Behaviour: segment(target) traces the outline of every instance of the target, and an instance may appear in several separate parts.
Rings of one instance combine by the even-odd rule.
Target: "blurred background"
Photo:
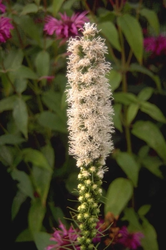
[[[125,225],[132,231],[141,231],[144,235],[140,249],[149,250],[165,250],[165,232],[164,227],[166,220],[166,106],[166,1],[134,0],[125,1],[121,0],[49,0],[21,0],[13,1],[0,1],[0,156],[1,186],[0,190],[1,208],[2,245],[7,249],[19,249],[43,250],[49,243],[50,235],[59,224],[59,219],[68,227],[70,223],[71,214],[70,207],[76,209],[78,194],[76,190],[78,183],[77,177],[79,170],[76,166],[76,161],[68,153],[68,136],[66,110],[67,106],[66,102],[67,40],[80,34],[80,29],[87,19],[101,30],[100,35],[104,38],[108,48],[107,61],[111,62],[112,69],[107,76],[113,93],[114,121],[115,131],[113,135],[114,151],[107,159],[107,166],[109,170],[105,175],[103,185],[103,197],[101,208],[101,216],[103,220],[108,212],[119,215],[118,226]],[[77,28],[77,32],[72,31],[72,24]],[[118,249],[115,244],[107,249]],[[77,17],[82,14],[80,24]],[[68,32],[64,31],[65,26]]]

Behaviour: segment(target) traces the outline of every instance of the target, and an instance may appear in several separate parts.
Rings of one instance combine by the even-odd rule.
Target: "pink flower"
[[[6,17],[0,17],[0,43],[4,43],[11,37],[10,30],[15,28],[13,26],[10,22],[11,20],[11,19]]]
[[[5,12],[6,8],[6,6],[2,4],[2,0],[0,0],[0,10],[3,14]]]
[[[118,243],[122,244],[124,247],[135,250],[136,249],[141,245],[140,239],[144,237],[144,236],[141,232],[129,233],[127,227],[123,226],[119,231],[119,234],[122,235],[121,238],[118,239]]]
[[[157,36],[159,37],[148,37],[144,39],[144,45],[145,49],[147,52],[151,52],[153,56],[158,56],[164,54],[166,54],[166,37],[162,35]]]
[[[66,13],[62,14],[60,13],[61,20],[57,20],[56,18],[50,16],[46,17],[46,23],[44,27],[44,32],[45,30],[48,35],[53,35],[53,33],[55,33],[58,39],[63,39],[65,40],[72,36],[72,37],[77,36],[79,32],[78,32],[80,28],[82,28],[85,22],[89,21],[89,19],[85,16],[87,13],[87,11],[85,11],[80,14],[74,14],[70,17],[67,16]]]
[[[61,221],[60,222],[59,229],[55,229],[54,233],[52,234],[51,241],[55,241],[55,244],[51,245],[50,245],[45,249],[47,250],[51,250],[51,249],[55,250],[70,249],[80,250],[80,248],[77,243],[78,231],[74,230],[72,226],[71,226],[68,231],[64,225],[63,225]]]

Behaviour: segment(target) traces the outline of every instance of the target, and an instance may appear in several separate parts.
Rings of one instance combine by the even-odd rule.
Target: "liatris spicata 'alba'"
[[[79,222],[79,226],[81,231],[81,235],[78,239],[81,250],[86,250],[95,248],[92,241],[96,234],[96,225],[98,220],[98,216],[100,211],[99,207],[99,203],[102,193],[101,187],[103,175],[106,169],[105,164],[105,160],[113,148],[111,137],[113,130],[112,118],[113,112],[111,104],[111,91],[106,74],[111,70],[110,63],[105,61],[105,55],[107,52],[107,47],[106,47],[103,39],[98,35],[98,31],[95,24],[85,23],[82,38],[72,38],[69,40],[68,47],[69,58],[67,75],[68,81],[67,97],[68,105],[67,113],[68,117],[69,143],[70,142],[69,153],[75,157],[77,161],[77,165],[80,169],[80,172],[78,176],[79,182],[78,188],[80,205],[78,207],[78,213],[77,218]]]

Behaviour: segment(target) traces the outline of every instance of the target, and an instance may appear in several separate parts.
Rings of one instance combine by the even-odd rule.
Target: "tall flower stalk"
[[[77,161],[77,165],[80,169],[80,172],[78,176],[79,182],[78,188],[79,194],[79,202],[77,219],[78,219],[81,235],[77,238],[81,250],[94,249],[93,240],[97,232],[96,227],[100,210],[100,205],[99,205],[102,193],[102,189],[101,186],[104,173],[106,171],[105,160],[113,148],[111,137],[113,130],[112,118],[113,112],[111,104],[112,95],[106,74],[110,71],[111,67],[109,62],[106,62],[105,57],[107,50],[103,39],[98,35],[98,31],[95,24],[85,23],[81,38],[70,38],[68,45],[68,50],[69,56],[67,77],[68,79],[68,85],[67,94],[68,108],[67,112],[68,118],[69,142],[69,153],[74,156]]]

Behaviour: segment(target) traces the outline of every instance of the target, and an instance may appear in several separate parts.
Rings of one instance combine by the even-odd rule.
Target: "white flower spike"
[[[110,63],[105,61],[105,55],[107,51],[104,41],[98,34],[99,32],[95,24],[85,23],[82,38],[70,38],[68,45],[68,49],[69,57],[67,73],[68,82],[67,91],[68,111],[67,109],[69,137],[69,153],[74,156],[77,161],[77,166],[81,169],[78,178],[80,183],[78,187],[79,196],[78,200],[81,204],[78,207],[78,214],[77,218],[80,225],[81,237],[77,238],[81,250],[85,249],[87,250],[94,249],[92,241],[96,232],[96,224],[98,220],[99,210],[98,204],[101,198],[102,192],[101,186],[104,173],[108,168],[104,166],[106,158],[113,149],[112,134],[114,130],[112,121],[113,111],[111,103],[112,95],[109,83],[106,75],[111,69]]]
[[[107,51],[104,41],[100,36],[96,37],[98,31],[95,24],[85,23],[83,33],[83,37],[79,38],[69,39],[68,50],[69,54],[68,70],[67,74],[68,82],[67,99],[69,107],[67,112],[68,116],[69,143],[70,143],[69,153],[77,159],[77,167],[90,164],[95,160],[103,159],[104,161],[113,148],[111,137],[113,130],[112,118],[113,114],[111,103],[112,96],[109,83],[106,74],[111,70],[110,63],[105,61],[104,55]]]

